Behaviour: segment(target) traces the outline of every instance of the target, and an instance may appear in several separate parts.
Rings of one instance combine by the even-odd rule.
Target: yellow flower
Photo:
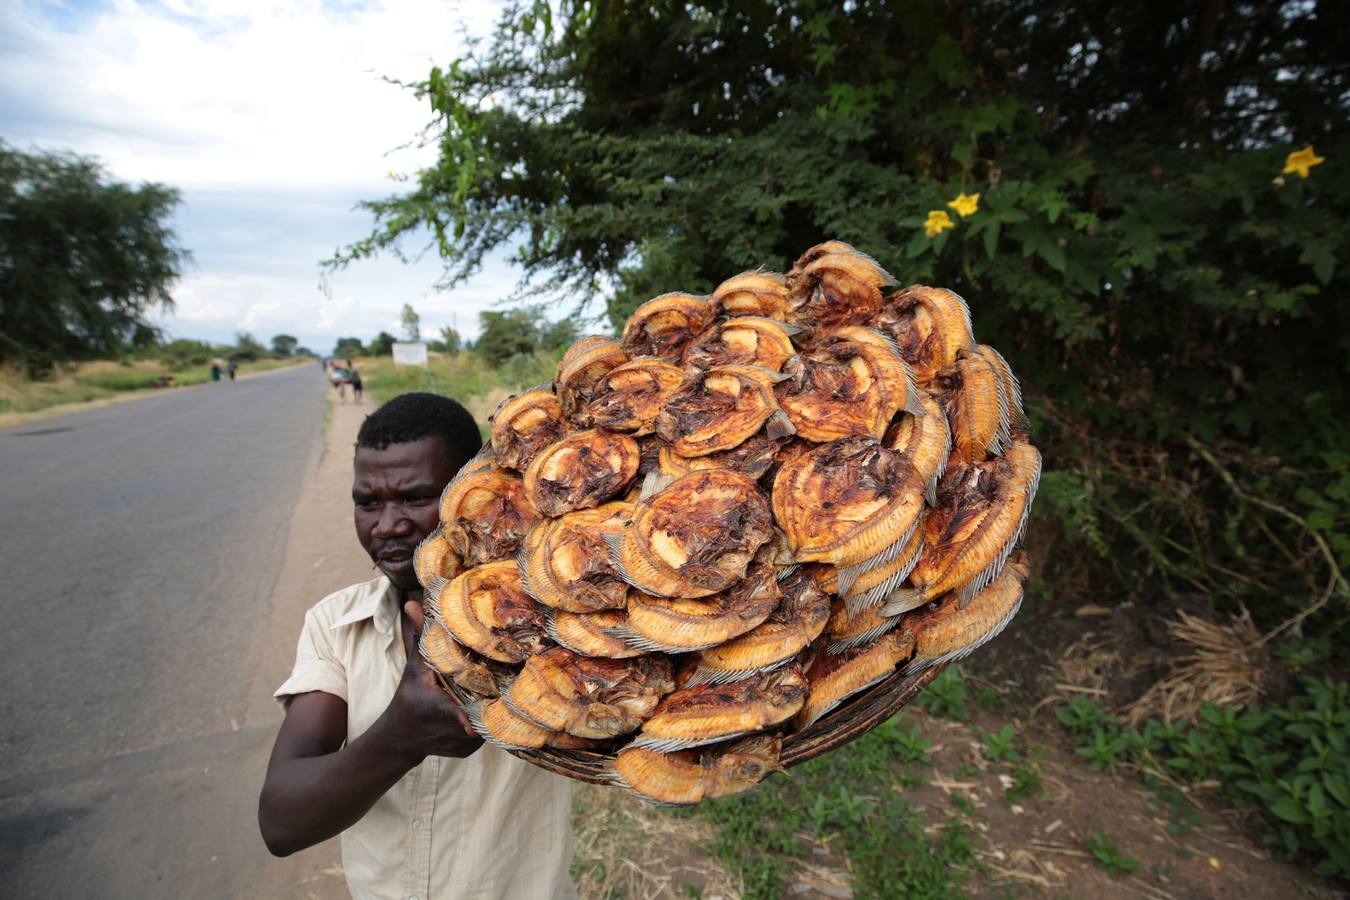
[[[1315,155],[1312,144],[1301,150],[1292,152],[1287,156],[1283,174],[1291,174],[1296,173],[1302,178],[1308,178],[1310,168],[1324,162],[1324,158]]]
[[[928,213],[927,218],[924,224],[926,235],[931,238],[945,230],[955,227],[955,223],[945,211],[939,210],[933,210]]]
[[[979,193],[969,194],[961,193],[952,201],[947,204],[959,214],[964,217],[974,214],[978,209]]]

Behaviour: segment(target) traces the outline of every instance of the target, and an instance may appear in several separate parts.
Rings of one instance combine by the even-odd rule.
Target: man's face
[[[356,531],[360,542],[384,574],[403,592],[419,589],[413,565],[413,555],[417,545],[438,525],[438,499],[445,485],[464,463],[440,435],[405,443],[392,444],[382,450],[359,446],[356,453],[353,492]]]

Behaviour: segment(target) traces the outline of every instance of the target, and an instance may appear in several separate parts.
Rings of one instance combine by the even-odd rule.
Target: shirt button
[[[415,831],[420,831],[423,826],[422,820],[418,819],[414,819],[411,824],[412,829]],[[412,900],[417,900],[416,896],[409,899]]]

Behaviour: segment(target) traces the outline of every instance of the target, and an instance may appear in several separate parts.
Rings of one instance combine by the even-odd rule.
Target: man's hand
[[[475,735],[464,711],[438,683],[435,672],[427,665],[418,648],[423,624],[423,610],[420,601],[410,600],[404,604],[401,620],[402,636],[407,654],[407,661],[398,687],[388,709],[400,750],[405,750],[419,761],[429,755],[463,758],[475,752],[484,743]]]
[[[259,821],[264,840],[273,854],[285,856],[333,836],[358,821],[394,784],[429,755],[468,757],[483,744],[474,736],[463,710],[444,692],[418,650],[423,614],[418,601],[409,601],[403,610],[402,635],[408,660],[393,698],[372,727],[347,743],[347,703],[339,697],[315,690],[292,698],[275,745],[260,800]]]

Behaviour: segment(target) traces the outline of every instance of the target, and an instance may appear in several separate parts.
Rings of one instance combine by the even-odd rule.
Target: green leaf
[[[1318,280],[1324,285],[1329,283],[1334,275],[1336,264],[1335,257],[1329,245],[1318,243],[1306,245],[1297,261],[1311,266]]]
[[[1278,800],[1270,804],[1269,811],[1283,820],[1298,825],[1308,824],[1310,820],[1300,807],[1291,799],[1286,797]]]
[[[1067,264],[1064,248],[1054,239],[1041,243],[1037,249],[1038,254],[1052,267],[1063,274],[1066,270]]]
[[[1053,224],[1057,221],[1061,213],[1070,206],[1069,201],[1061,192],[1050,192],[1043,196],[1038,208],[1045,213],[1049,222]]]
[[[991,219],[986,225],[984,229],[983,239],[984,247],[989,258],[991,259],[995,258],[1001,229],[1001,222],[997,219]]]

